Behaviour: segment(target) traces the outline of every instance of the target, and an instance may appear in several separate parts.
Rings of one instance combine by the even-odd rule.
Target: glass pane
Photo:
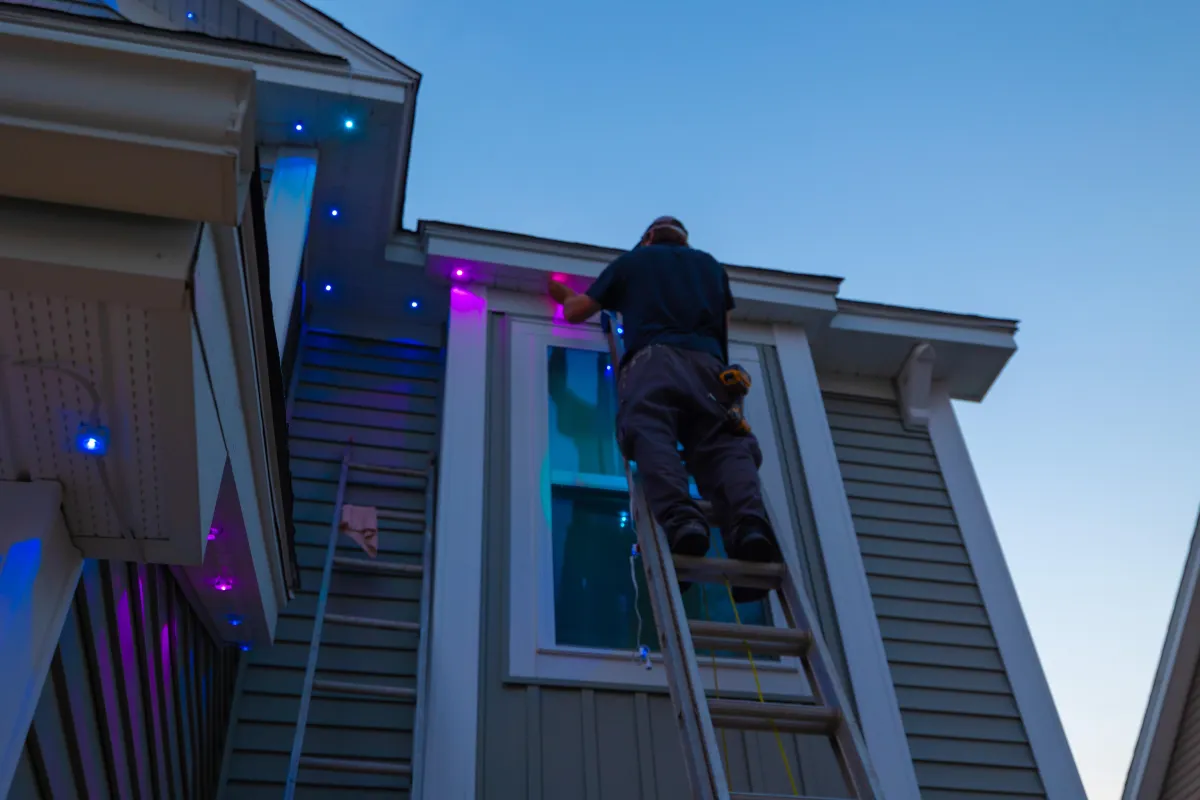
[[[550,462],[551,470],[576,474],[623,477],[624,472],[615,436],[616,402],[609,356],[606,352],[552,346],[548,348],[549,422]]]
[[[656,653],[660,649],[641,561],[631,562],[631,549],[637,537],[628,516],[628,499],[623,493],[556,485],[551,490],[556,631],[557,644],[634,651],[643,643]],[[695,584],[682,596],[689,619],[733,622],[735,616],[725,585]],[[737,606],[741,623],[771,625],[768,602]],[[724,557],[719,534],[713,530],[710,557]],[[719,657],[746,658],[746,653],[719,653]],[[637,635],[641,613],[641,636]],[[697,651],[701,655],[709,655],[709,651]],[[779,660],[761,656],[760,660]]]

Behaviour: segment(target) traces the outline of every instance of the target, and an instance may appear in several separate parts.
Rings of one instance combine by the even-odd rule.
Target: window
[[[629,518],[624,468],[615,438],[615,399],[612,366],[599,330],[545,322],[513,320],[511,343],[511,541],[510,558],[509,671],[511,678],[623,685],[660,686],[666,682],[661,668],[645,671],[635,655],[640,643],[657,652],[659,643],[641,563],[631,558],[635,536]],[[770,414],[763,389],[756,349],[736,346],[734,357],[748,369],[757,384],[747,403],[747,414],[762,443],[764,488],[773,507],[786,509]],[[689,618],[733,621],[733,608],[723,586],[696,584],[683,595]],[[753,679],[744,653],[703,653],[702,670],[710,686],[713,679],[711,656],[715,656],[722,690],[753,691]],[[802,695],[808,690],[796,659],[756,659],[765,692]],[[737,606],[743,623],[782,624],[780,608],[774,595],[760,603]],[[786,547],[792,536],[790,522],[776,520]],[[721,555],[720,537],[714,529],[712,555]]]

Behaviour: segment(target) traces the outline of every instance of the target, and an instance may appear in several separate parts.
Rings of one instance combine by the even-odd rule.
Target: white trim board
[[[486,426],[486,391],[481,387],[487,373],[488,331],[488,301],[486,287],[452,287],[451,292],[443,397],[444,401],[438,475],[433,592],[429,630],[429,664],[425,703],[426,730],[422,768],[425,797],[440,800],[475,800],[480,680]]]
[[[550,345],[603,353],[607,348],[598,330],[548,321],[513,320],[511,325],[510,392],[511,451],[509,469],[511,488],[507,633],[508,649],[506,680],[531,683],[600,685],[623,690],[667,692],[665,672],[660,668],[647,672],[628,650],[559,645],[555,638],[554,561],[551,519],[544,503],[553,482],[553,471],[545,455],[550,449],[546,425],[549,415],[545,352]],[[759,662],[758,669],[764,693],[803,699],[812,695],[799,658],[783,658],[779,663]],[[774,433],[758,436],[764,460],[760,471],[764,492],[773,508],[786,508],[784,483]],[[738,659],[719,659],[718,680],[722,691],[751,694],[756,690],[749,662]],[[757,431],[765,431],[774,427],[765,391],[750,393],[745,413]],[[733,343],[730,355],[745,367],[756,384],[762,385],[762,368],[756,346]],[[786,556],[795,567],[799,564],[790,517],[774,517]],[[587,476],[586,484],[625,491],[625,476]],[[773,592],[770,601],[775,626],[786,625],[782,607]],[[712,672],[705,668],[701,677],[708,688],[714,688]],[[661,664],[661,657],[651,656],[653,662]],[[537,576],[532,581],[519,576]]]
[[[1166,777],[1200,652],[1200,605],[1195,602],[1200,579],[1200,516],[1198,516],[1174,607],[1137,742],[1132,756],[1122,800],[1157,800]]]
[[[930,436],[976,580],[991,622],[993,633],[1049,800],[1086,800],[1086,795],[1051,693],[1043,671],[979,483],[948,394],[940,387],[931,401]]]
[[[859,716],[858,720],[873,766],[888,800],[919,800],[920,792],[870,590],[809,344],[808,336],[801,327],[777,325],[774,332],[781,374],[792,417],[798,448],[842,641]]]

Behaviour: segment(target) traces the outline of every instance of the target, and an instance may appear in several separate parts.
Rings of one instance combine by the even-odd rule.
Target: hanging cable
[[[782,739],[774,720],[771,720],[771,725],[789,782],[793,796],[800,797],[798,789]],[[752,651],[747,642],[747,654],[755,684],[759,703],[765,703],[765,700]],[[731,584],[726,577],[725,584],[736,624],[741,625],[740,615],[733,597]]]

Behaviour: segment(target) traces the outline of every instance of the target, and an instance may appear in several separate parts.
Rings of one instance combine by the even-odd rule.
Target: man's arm
[[[549,289],[551,297],[562,305],[564,318],[567,322],[575,324],[582,323],[601,310],[601,304],[587,294],[579,294],[562,283],[551,279]]]
[[[584,322],[601,310],[619,308],[623,287],[622,272],[623,256],[615,260],[606,267],[584,294],[579,294],[560,282],[553,280],[549,281],[549,293],[554,300],[562,305],[565,321],[575,324]]]

